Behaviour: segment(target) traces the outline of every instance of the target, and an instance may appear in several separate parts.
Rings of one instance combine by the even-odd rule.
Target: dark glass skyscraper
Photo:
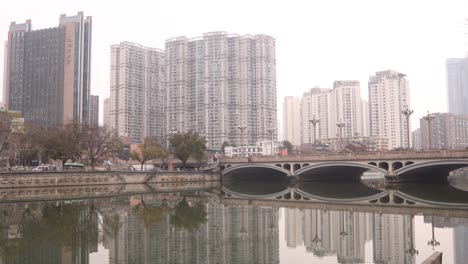
[[[7,46],[5,50],[6,65],[5,70],[5,107],[9,110],[20,111],[26,120],[36,122],[45,126],[61,126],[68,122],[86,122],[89,116],[90,76],[92,19],[84,16],[82,11],[74,16],[61,15],[58,27],[36,30],[32,30],[32,25],[30,20],[22,24],[11,23],[8,34]]]

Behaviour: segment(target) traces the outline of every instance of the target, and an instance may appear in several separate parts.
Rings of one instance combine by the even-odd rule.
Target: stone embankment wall
[[[116,171],[97,172],[91,171],[78,171],[67,172],[44,172],[6,173],[0,174],[0,189],[5,188],[43,187],[74,186],[101,185],[143,184],[160,183],[202,182],[209,181],[220,181],[221,177],[218,173],[195,172],[134,172],[124,171],[120,172]]]

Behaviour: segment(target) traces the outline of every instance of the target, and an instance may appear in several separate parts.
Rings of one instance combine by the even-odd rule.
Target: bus
[[[85,169],[85,165],[80,163],[65,163],[64,168],[65,169],[74,169],[83,170]]]

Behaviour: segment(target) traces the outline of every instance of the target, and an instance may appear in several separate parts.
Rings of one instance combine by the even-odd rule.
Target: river
[[[442,252],[444,263],[455,263],[464,264],[468,258],[468,193],[464,181],[453,184],[410,184],[389,190],[377,189],[361,183],[288,183],[230,182],[219,188],[136,193],[77,199],[39,199],[0,203],[0,263],[90,263],[95,264],[118,263],[241,263],[420,263],[434,252]]]

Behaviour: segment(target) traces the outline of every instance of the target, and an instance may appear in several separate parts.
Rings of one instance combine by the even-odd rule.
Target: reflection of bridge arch
[[[439,177],[444,177],[448,176],[451,171],[468,166],[468,160],[437,160],[433,161],[411,164],[395,171],[395,174],[401,179],[415,177],[422,177],[429,178],[431,174]]]
[[[376,171],[385,174],[388,172],[384,169],[369,164],[363,163],[347,162],[329,162],[312,165],[305,167],[296,171],[296,175],[300,177],[307,176],[324,176],[328,177],[335,176],[341,176],[345,177],[356,178],[361,176],[363,172],[368,171]]]
[[[231,190],[223,186],[222,191],[223,193],[224,191],[224,195],[228,197],[232,197],[248,199],[274,199],[277,197],[281,197],[290,192],[289,189],[285,189],[285,190],[274,193],[264,194],[253,194],[243,193]]]
[[[247,164],[242,164],[229,167],[223,170],[222,173],[224,178],[231,176],[235,177],[254,178],[258,177],[259,178],[265,177],[274,178],[284,178],[289,175],[290,172],[287,170],[277,166],[268,164],[252,163],[245,163]]]

